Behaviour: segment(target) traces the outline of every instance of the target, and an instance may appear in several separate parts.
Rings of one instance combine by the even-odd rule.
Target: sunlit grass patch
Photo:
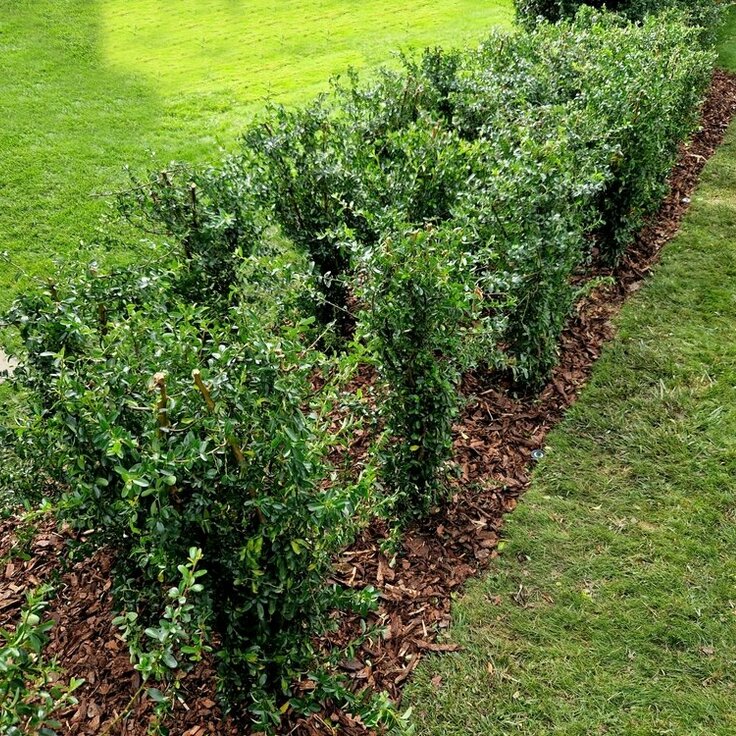
[[[276,4],[258,0],[183,0],[173,3],[157,0],[113,0],[102,5],[104,55],[114,66],[128,73],[142,73],[164,94],[226,92],[239,102],[251,102],[267,97],[301,99],[326,83],[328,77],[353,65],[364,68],[385,61],[391,51],[437,45],[461,45],[481,38],[493,26],[512,22],[513,12],[511,0],[478,3],[465,0],[402,2],[395,0],[319,0],[290,0]]]

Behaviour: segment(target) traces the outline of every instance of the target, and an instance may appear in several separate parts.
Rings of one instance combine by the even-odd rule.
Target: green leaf
[[[148,688],[146,691],[147,696],[153,701],[158,703],[162,703],[167,702],[166,698],[160,690],[156,688]]]

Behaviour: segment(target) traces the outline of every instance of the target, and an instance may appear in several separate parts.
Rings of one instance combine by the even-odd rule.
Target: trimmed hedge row
[[[245,138],[246,160],[258,159],[268,178],[262,189],[273,196],[264,203],[285,233],[309,254],[327,284],[326,297],[342,310],[354,271],[350,254],[370,252],[396,222],[423,225],[455,222],[463,230],[464,251],[487,258],[485,294],[504,293],[504,331],[495,341],[507,345],[503,359],[523,384],[539,385],[555,361],[557,340],[573,296],[568,275],[589,257],[590,234],[607,260],[615,260],[662,197],[678,144],[695,125],[698,103],[709,77],[711,55],[700,48],[696,30],[686,28],[674,14],[633,27],[620,17],[587,11],[574,22],[492,37],[479,51],[463,54],[429,51],[419,63],[406,62],[401,72],[384,74],[378,83],[364,88],[354,83],[338,89],[332,110],[323,101],[311,110],[278,113],[279,129],[270,121],[252,129]]]
[[[513,375],[520,387],[539,387],[556,361],[559,337],[577,294],[575,286],[593,257],[615,261],[661,198],[679,143],[693,128],[714,59],[699,31],[674,11],[633,24],[620,16],[582,9],[574,20],[491,36],[477,51],[429,51],[365,85],[352,75],[331,94],[300,110],[272,109],[246,131],[239,151],[216,167],[175,165],[138,182],[120,199],[121,214],[165,239],[159,253],[176,256],[166,267],[77,275],[17,302],[7,320],[19,330],[27,351],[13,381],[30,400],[27,420],[4,437],[15,454],[15,477],[48,477],[65,488],[62,508],[69,519],[117,547],[128,571],[119,593],[131,646],[145,675],[156,676],[151,660],[180,664],[200,656],[203,634],[217,637],[230,700],[247,705],[256,728],[271,729],[287,706],[311,707],[295,699],[291,684],[312,661],[311,635],[329,622],[331,607],[371,605],[371,591],[350,595],[327,583],[331,556],[350,539],[362,507],[382,508],[394,524],[441,502],[462,372],[478,366]],[[357,473],[344,467],[332,433],[337,423],[345,435],[357,420],[343,386],[359,363],[375,365],[376,443]],[[187,591],[188,626],[174,636],[165,620],[166,589]],[[199,560],[190,548],[200,548],[206,575],[196,587],[186,561]],[[348,693],[320,679],[314,697]],[[386,710],[362,710],[367,723],[386,718]]]
[[[647,16],[673,9],[683,12],[687,21],[692,25],[700,27],[705,37],[712,38],[726,5],[722,0],[515,0],[517,18],[523,25],[534,25],[541,19],[553,22],[573,17],[583,5],[599,9],[603,9],[620,14],[631,20],[641,20]]]

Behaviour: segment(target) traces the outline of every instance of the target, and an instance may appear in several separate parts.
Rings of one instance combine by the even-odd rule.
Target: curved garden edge
[[[546,433],[556,424],[584,385],[605,341],[613,336],[611,320],[628,294],[637,290],[656,259],[661,247],[676,233],[702,168],[720,143],[736,110],[736,76],[716,71],[704,112],[702,129],[683,150],[671,178],[671,191],[657,216],[651,221],[615,272],[600,271],[597,276],[612,276],[616,281],[597,288],[581,301],[563,337],[560,362],[551,380],[538,398],[517,400],[486,386],[483,375],[467,375],[463,386],[468,402],[455,431],[455,458],[462,477],[451,503],[405,534],[403,551],[393,560],[386,559],[379,550],[386,531],[379,525],[371,528],[339,559],[337,580],[351,586],[373,585],[381,592],[382,605],[371,622],[387,631],[385,637],[366,642],[344,669],[353,677],[356,687],[371,686],[399,700],[401,690],[425,652],[452,650],[454,645],[437,643],[437,634],[449,626],[452,597],[466,581],[494,560],[503,514],[514,509],[517,497],[528,487],[531,451],[543,447]],[[99,734],[125,707],[137,685],[123,645],[110,623],[113,616],[105,565],[99,555],[79,563],[63,575],[60,590],[50,612],[56,623],[50,650],[69,674],[88,678],[78,693],[80,705],[66,717],[67,734]],[[12,620],[21,602],[23,589],[52,575],[61,538],[52,526],[44,526],[40,535],[29,545],[30,558],[24,562],[8,561],[3,574],[10,595],[0,600],[0,624]],[[191,680],[187,692],[188,709],[179,709],[171,726],[174,732],[189,736],[235,733],[223,720],[214,702],[213,670],[206,665]],[[285,732],[299,734],[363,734],[367,730],[349,715],[328,709],[306,721],[295,719]],[[136,706],[131,717],[123,720],[124,734],[145,734],[149,709]],[[346,642],[355,631],[357,620],[344,617],[338,634],[323,642],[325,647]],[[4,525],[2,557],[9,552],[11,523]]]

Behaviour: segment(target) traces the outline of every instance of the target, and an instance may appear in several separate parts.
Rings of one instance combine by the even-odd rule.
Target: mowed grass
[[[477,39],[492,26],[512,22],[513,6],[508,0],[479,2],[469,0],[419,1],[383,0],[286,0],[278,4],[261,0],[178,0],[177,4],[153,0],[110,0],[102,5],[104,57],[123,72],[144,74],[165,95],[209,96],[220,108],[248,106],[269,98],[288,102],[306,99],[324,88],[328,76],[352,66],[371,67],[386,61],[391,51],[438,45],[457,45]]]
[[[726,21],[720,29],[718,46],[719,58],[719,63],[722,67],[736,72],[736,8],[732,5],[729,10]]]
[[[99,222],[109,206],[103,194],[115,190],[125,181],[124,164],[139,172],[176,159],[199,161],[216,160],[221,146],[230,147],[247,121],[267,98],[290,104],[306,101],[351,64],[364,70],[391,60],[393,51],[432,45],[462,45],[480,40],[492,26],[512,22],[512,0],[412,2],[368,0],[289,0],[277,4],[240,0],[0,0],[0,115],[0,254],[6,251],[13,265],[0,255],[0,308],[7,306],[14,294],[53,272],[55,259],[105,259],[128,253],[139,236],[115,229],[117,244],[111,245],[100,237]],[[102,240],[102,246],[82,245]]]
[[[451,637],[464,648],[461,653],[430,660],[420,667],[404,703],[414,707],[418,736],[665,736],[734,736],[736,729],[736,310],[736,129],[733,125],[723,149],[710,162],[682,232],[665,250],[653,279],[625,307],[618,321],[618,336],[597,364],[591,384],[561,426],[550,435],[548,453],[519,509],[509,517],[501,556],[488,576],[475,582],[455,607]],[[736,58],[732,47],[722,46],[722,61]],[[723,38],[733,38],[734,15]]]

